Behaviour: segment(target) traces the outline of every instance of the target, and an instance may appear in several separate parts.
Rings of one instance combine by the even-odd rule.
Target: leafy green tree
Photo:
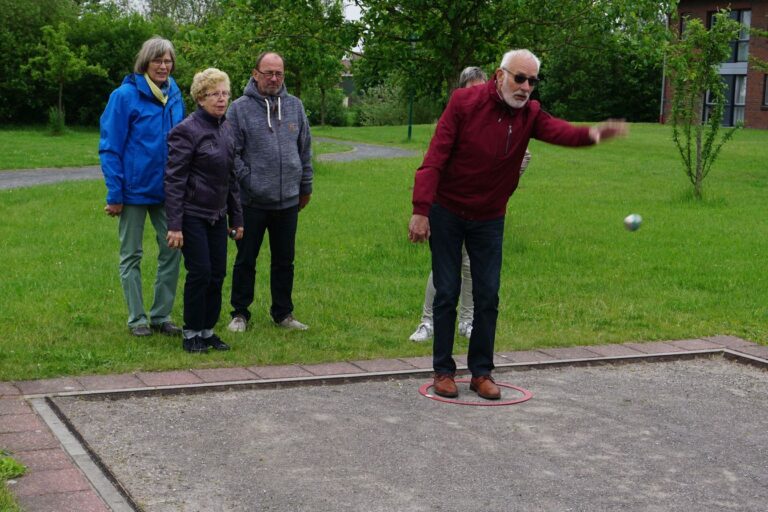
[[[230,75],[234,92],[242,91],[249,78],[257,55],[266,50],[277,51],[285,57],[286,84],[292,94],[300,97],[305,87],[318,88],[321,97],[320,110],[326,111],[324,92],[339,85],[342,68],[341,60],[345,52],[357,42],[357,25],[344,19],[342,0],[268,0],[257,2],[250,0],[225,0],[221,6],[221,15],[209,18],[203,27],[189,25],[182,27],[174,40],[180,57],[180,66],[183,70],[179,81],[184,84],[190,83],[193,73],[209,66],[219,67]]]
[[[0,123],[22,123],[41,119],[45,109],[45,92],[47,84],[30,81],[29,76],[22,73],[21,69],[33,55],[41,38],[41,31],[43,26],[56,24],[62,21],[71,22],[77,17],[77,7],[74,1],[66,0],[0,0],[0,97],[7,100],[0,103]]]
[[[586,45],[565,45],[557,51],[550,51],[545,56],[542,72],[545,79],[539,88],[540,97],[547,110],[557,116],[580,121],[594,121],[610,118],[622,118],[636,122],[655,122],[658,118],[664,49],[668,34],[664,21],[665,11],[674,8],[669,2],[659,2],[657,6],[647,5],[645,9],[619,4],[607,6],[609,10],[604,18],[602,28],[596,21]]]
[[[584,59],[574,59],[576,65],[589,68],[616,48],[621,37],[623,43],[641,47],[663,34],[662,14],[675,4],[676,0],[490,0],[360,0],[365,29],[363,34],[364,56],[355,72],[363,89],[381,83],[383,77],[398,76],[405,93],[415,92],[417,98],[439,98],[444,101],[456,86],[459,72],[468,65],[482,66],[488,72],[495,70],[503,53],[512,48],[529,48],[542,58],[544,73],[551,62],[559,64],[559,68],[570,71],[573,67],[557,57],[565,51]],[[596,88],[590,80],[570,83],[574,93]],[[606,48],[606,35],[615,34],[615,43]],[[582,74],[586,79],[588,75],[588,69]],[[657,85],[647,84],[657,90]]]
[[[65,85],[74,81],[85,75],[106,77],[106,71],[99,66],[90,64],[83,56],[86,47],[72,49],[67,39],[69,28],[68,23],[60,22],[57,27],[49,26],[43,27],[42,43],[38,45],[38,55],[30,58],[24,69],[29,70],[31,77],[36,80],[41,80],[55,85],[58,89],[58,101],[57,108],[60,119],[64,117],[63,93]]]
[[[711,29],[707,30],[701,20],[692,18],[686,19],[684,30],[669,48],[668,66],[672,88],[671,117],[673,128],[673,139],[681,155],[685,172],[694,188],[694,197],[702,198],[703,183],[724,144],[732,138],[738,126],[726,130],[718,141],[725,105],[725,85],[718,71],[718,65],[727,60],[730,50],[730,42],[735,39],[740,29],[739,23],[729,18],[728,11],[721,11],[715,15]],[[705,117],[705,98],[708,93],[711,106]]]
[[[165,20],[151,22],[139,13],[122,8],[114,4],[100,4],[85,10],[71,26],[68,39],[73,48],[86,48],[82,56],[88,63],[99,66],[107,72],[106,76],[85,76],[74,82],[64,91],[64,103],[68,119],[79,124],[96,125],[107,103],[109,95],[122,81],[124,76],[132,72],[136,56],[143,42],[156,34],[169,37],[170,32],[164,27],[158,27],[158,23],[164,24]]]

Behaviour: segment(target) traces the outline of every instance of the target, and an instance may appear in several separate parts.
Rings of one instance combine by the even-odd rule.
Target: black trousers
[[[201,218],[185,215],[182,222],[183,244],[182,251],[187,274],[184,289],[184,329],[199,331],[206,329],[213,329],[219,318],[222,300],[221,293],[226,272],[227,254],[227,230],[226,217],[214,222]]]
[[[280,322],[293,312],[292,294],[294,275],[295,244],[298,216],[298,206],[281,210],[266,210],[243,205],[244,225],[244,236],[237,244],[238,252],[234,263],[231,302],[233,309],[231,316],[241,315],[249,320],[251,316],[249,308],[254,299],[255,287],[256,263],[265,233],[268,232],[271,258],[270,277],[271,304],[270,313],[274,322]]]
[[[473,377],[488,375],[494,369],[493,354],[498,311],[504,225],[504,217],[485,221],[473,221],[463,219],[435,203],[431,208],[430,215],[432,265],[435,294],[433,309],[434,335],[433,346],[433,366],[436,373],[455,373],[456,363],[452,356],[455,331],[456,309],[460,292],[461,274],[462,244],[466,246],[470,261],[474,307],[473,328],[469,344],[467,360],[469,369]]]

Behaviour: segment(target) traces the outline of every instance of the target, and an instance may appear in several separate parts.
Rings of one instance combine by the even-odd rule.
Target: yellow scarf
[[[154,96],[165,106],[168,100],[168,96],[163,94],[160,88],[152,81],[147,73],[145,73],[144,76]]]

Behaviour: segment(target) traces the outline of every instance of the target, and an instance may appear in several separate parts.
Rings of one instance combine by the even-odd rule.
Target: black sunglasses
[[[518,84],[523,84],[527,80],[531,87],[535,87],[539,84],[541,80],[535,77],[529,77],[525,75],[521,74],[514,74],[510,71],[503,67],[501,67],[502,70],[508,73],[512,76],[514,81]]]

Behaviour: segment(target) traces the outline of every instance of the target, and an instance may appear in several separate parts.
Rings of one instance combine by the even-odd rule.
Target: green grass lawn
[[[44,127],[30,127],[0,128],[0,170],[32,169],[37,168],[87,166],[99,164],[98,151],[98,128],[68,128],[64,134],[59,136],[50,136]]]
[[[200,356],[183,353],[179,340],[156,336],[144,340],[130,337],[125,327],[126,313],[118,276],[116,221],[103,214],[104,185],[99,181],[69,183],[0,192],[0,259],[4,273],[0,283],[0,380],[171,369],[317,362],[429,355],[432,346],[407,341],[419,319],[430,258],[427,245],[412,245],[406,240],[413,175],[420,158],[317,164],[313,200],[299,218],[294,299],[297,318],[311,326],[308,332],[284,332],[272,326],[268,314],[268,252],[265,247],[259,262],[253,328],[239,336],[226,331],[230,278],[225,283],[225,304],[218,331],[234,350]],[[766,131],[741,131],[726,147],[706,183],[705,201],[692,201],[667,126],[633,125],[630,137],[593,148],[568,149],[532,142],[533,160],[508,208],[496,350],[500,351],[571,345],[690,338],[718,334],[731,334],[762,343],[768,342],[766,322],[768,291],[762,260],[768,252],[768,223],[765,219],[768,153]],[[156,249],[149,223],[145,239],[145,295],[149,302]],[[381,142],[406,127],[361,130],[360,141]],[[637,232],[626,232],[621,221],[629,213],[640,213],[646,221]],[[181,322],[183,274],[174,318]],[[456,352],[466,351],[466,341],[459,337]],[[427,133],[432,127],[419,127],[418,133]],[[234,244],[230,244],[230,267],[234,254]]]

